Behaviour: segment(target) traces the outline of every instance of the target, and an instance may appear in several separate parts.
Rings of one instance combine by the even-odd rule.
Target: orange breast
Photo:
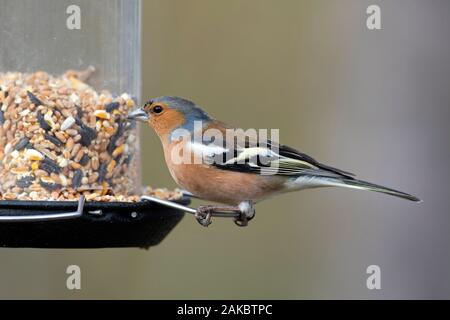
[[[172,161],[172,151],[174,146],[165,148],[165,155],[167,164],[170,172],[175,181],[183,188],[203,199],[223,203],[234,205],[246,200],[251,200],[256,202],[268,197],[280,191],[284,182],[283,178],[276,176],[262,176],[255,174],[238,172],[219,169],[209,165],[205,164],[183,163],[177,164]]]

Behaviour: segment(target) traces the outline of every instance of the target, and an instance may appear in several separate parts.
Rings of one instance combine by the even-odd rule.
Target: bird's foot
[[[249,221],[254,218],[255,214],[255,209],[252,202],[248,201],[244,201],[237,206],[225,206],[205,205],[199,206],[196,210],[195,217],[199,224],[205,227],[209,226],[212,222],[212,218],[215,213],[217,214],[220,213],[222,217],[234,217],[235,224],[242,227],[247,226]]]
[[[201,205],[203,206],[199,206],[196,210],[195,217],[199,224],[205,227],[208,227],[212,222],[212,214],[215,210],[215,206],[209,205]]]
[[[235,218],[234,219],[235,224],[238,226],[243,227],[248,226],[248,222],[254,218],[256,212],[252,202],[248,201],[245,201],[238,205],[239,211],[239,216]]]

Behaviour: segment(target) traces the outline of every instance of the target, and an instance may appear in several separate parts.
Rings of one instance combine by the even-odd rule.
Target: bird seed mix
[[[69,71],[59,77],[54,77],[44,72],[28,74],[14,72],[0,73],[0,200],[75,200],[83,193],[88,201],[138,201],[140,190],[138,174],[137,132],[135,122],[126,121],[127,113],[136,105],[127,93],[115,98],[109,91],[97,92],[85,82],[93,70],[89,69],[83,72]],[[147,188],[144,193],[168,199],[178,198],[180,194],[162,189],[155,190]]]

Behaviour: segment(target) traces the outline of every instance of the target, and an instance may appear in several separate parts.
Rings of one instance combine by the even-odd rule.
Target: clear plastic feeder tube
[[[139,134],[136,125],[126,120],[126,114],[140,99],[141,89],[140,0],[58,0],[0,0],[0,192],[3,199],[60,199],[82,193],[125,195],[140,194],[141,185],[140,174]]]

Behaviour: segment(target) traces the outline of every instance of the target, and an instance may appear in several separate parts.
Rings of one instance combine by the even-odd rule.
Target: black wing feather
[[[308,169],[302,170],[302,173],[298,173],[280,168],[278,172],[275,173],[278,175],[287,175],[314,174],[315,171],[318,176],[335,175],[342,178],[350,179],[354,179],[352,173],[320,163],[310,156],[288,146],[277,144],[269,140],[259,144],[259,146],[275,150],[280,156],[302,161],[312,165],[319,169]],[[222,154],[223,162],[219,163],[216,162],[212,164],[220,169],[243,172],[250,173],[261,174],[262,170],[270,170],[270,166],[261,162],[258,156],[248,160],[244,163],[225,163],[226,159],[234,158],[239,154],[239,150],[236,148],[234,149]],[[255,147],[255,145],[250,145],[246,140],[244,148]]]
[[[286,145],[280,145],[278,150],[280,155],[299,160],[308,162],[319,168],[324,170],[333,172],[344,177],[352,179],[355,174],[336,168],[323,164],[319,162],[310,156],[295,149]],[[268,147],[272,146],[272,142],[270,140]]]

